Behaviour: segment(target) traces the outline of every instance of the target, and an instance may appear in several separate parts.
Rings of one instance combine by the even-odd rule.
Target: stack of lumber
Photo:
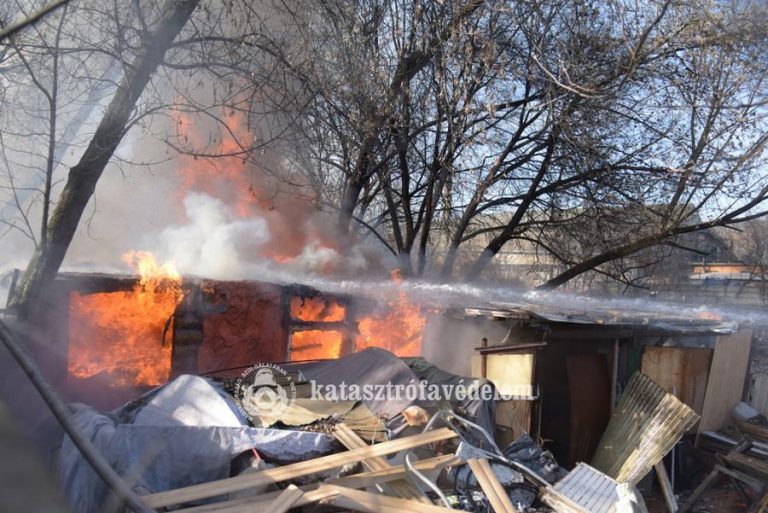
[[[415,489],[411,489],[403,479],[407,474],[406,466],[390,466],[382,457],[429,444],[452,439],[458,436],[451,430],[444,428],[404,438],[368,446],[348,428],[341,428],[340,437],[345,439],[353,448],[344,452],[225,479],[147,495],[142,498],[149,507],[156,508],[187,504],[194,501],[225,496],[230,493],[246,490],[267,484],[281,483],[355,463],[366,462],[365,467],[373,470],[300,487],[289,487],[281,491],[198,506],[189,507],[178,510],[188,513],[235,513],[264,510],[272,513],[322,501],[356,511],[375,512],[417,511],[422,512],[448,512],[448,508],[435,505]],[[450,465],[460,463],[454,455],[442,455],[415,463],[415,467],[421,471],[435,470]],[[409,497],[405,498],[358,490],[367,487],[390,483],[402,483],[391,488]]]

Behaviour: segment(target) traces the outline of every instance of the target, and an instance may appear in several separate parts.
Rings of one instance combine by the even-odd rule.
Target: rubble
[[[742,402],[733,407],[732,415],[739,440],[735,440],[722,433],[705,432],[705,447],[715,451],[715,463],[712,469],[690,495],[680,509],[680,513],[691,511],[711,488],[723,477],[727,478],[739,494],[745,503],[749,505],[749,512],[764,512],[768,504],[768,429],[761,427],[766,424],[765,417],[749,405]],[[752,493],[747,492],[751,489]]]
[[[490,379],[452,374],[421,358],[401,358],[380,348],[371,348],[339,358],[319,361],[253,365],[220,378],[184,374],[105,414],[85,405],[71,404],[72,420],[136,494],[146,509],[200,513],[234,513],[265,510],[271,513],[299,508],[305,513],[339,510],[374,512],[457,510],[490,513],[648,513],[648,509],[638,487],[647,475],[656,475],[668,510],[677,511],[677,495],[662,460],[700,418],[691,407],[639,371],[632,374],[612,411],[592,459],[562,466],[550,441],[525,431],[515,439],[497,428],[497,388]],[[757,505],[764,499],[768,473],[765,419],[744,404],[734,410],[735,436],[707,430],[700,437],[702,446],[719,449],[714,468],[680,509],[687,512],[722,475],[740,483],[738,490]],[[58,453],[58,471],[74,513],[103,510],[112,500],[109,487],[97,477],[70,438],[65,436]],[[438,397],[367,394],[349,398],[335,393],[372,387],[425,389],[432,386],[446,393]],[[532,393],[514,400],[539,401]]]
[[[238,388],[229,383],[186,374],[107,415],[81,405],[74,417],[120,473],[135,474],[135,488],[144,492],[142,499],[151,508],[181,507],[179,511],[231,513],[269,508],[279,511],[301,506],[336,507],[365,512],[462,510],[519,513],[552,510],[563,513],[603,513],[646,512],[645,505],[631,482],[622,484],[584,462],[568,473],[553,456],[527,433],[501,450],[483,426],[458,414],[448,404],[403,404],[401,411],[387,419],[381,412],[391,412],[391,406],[370,402],[380,413],[376,416],[364,401],[336,401],[296,398],[269,418],[257,408],[240,408]],[[73,447],[65,440],[60,455],[60,468],[76,512],[94,511],[107,497],[106,489],[90,472]],[[369,360],[381,350],[370,350],[351,359],[357,363]],[[387,379],[410,370],[401,362],[397,371],[382,369]],[[290,380],[304,381],[306,369],[296,367]],[[430,371],[442,383],[450,381],[450,373]],[[287,385],[273,380],[266,385],[273,391]],[[344,358],[325,364],[326,380],[329,366],[344,365]],[[628,406],[617,409],[617,415],[626,415]],[[653,387],[639,377],[647,391]]]

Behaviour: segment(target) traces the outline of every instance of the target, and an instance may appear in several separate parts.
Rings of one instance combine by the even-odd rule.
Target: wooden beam
[[[221,495],[263,485],[270,484],[324,471],[378,456],[382,456],[457,437],[451,429],[442,428],[417,435],[322,457],[262,471],[190,486],[183,488],[156,493],[142,497],[145,503],[152,507],[157,508]]]
[[[406,479],[399,479],[386,484],[385,489],[393,495],[403,498],[417,500],[429,504],[433,503],[421,491],[416,489]],[[344,423],[337,425],[333,433],[336,439],[349,450],[366,447],[368,444],[346,425]],[[362,465],[370,471],[385,470],[393,467],[383,457],[376,457],[362,461]]]
[[[469,459],[467,462],[475,475],[477,480],[489,501],[493,509],[497,513],[519,513],[512,503],[493,471],[487,459]]]
[[[530,352],[537,349],[540,349],[547,346],[547,342],[535,342],[531,343],[526,343],[505,345],[485,346],[476,347],[475,350],[482,354],[494,354],[498,353],[507,354],[507,353],[512,354],[519,352]]]
[[[407,470],[404,465],[400,465],[377,471],[361,473],[329,480],[324,484],[334,484],[345,487],[358,489],[377,485],[401,478],[406,475]],[[176,513],[240,513],[243,507],[257,505],[264,507],[278,496],[280,491],[264,493],[255,497],[240,498],[229,501],[203,505],[177,510]],[[451,454],[447,454],[415,462],[414,467],[420,471],[429,471],[443,468],[449,466],[463,464],[462,460]],[[327,490],[322,493],[317,491],[318,483],[298,487],[304,492],[304,496],[298,500],[294,507],[298,507],[325,499],[334,494],[328,495]]]
[[[610,406],[610,411],[613,412],[616,406],[617,402],[618,374],[620,344],[620,342],[618,338],[613,340],[612,354],[611,377]]]
[[[663,460],[654,465],[654,466],[666,505],[670,513],[677,513],[678,509],[678,504],[674,494],[674,491],[663,461]]]
[[[336,506],[366,513],[455,513],[455,510],[441,506],[432,505],[410,500],[356,490],[336,485],[322,485],[317,490],[329,489],[334,491],[340,496],[329,501]]]
[[[291,484],[279,494],[277,498],[268,505],[264,510],[270,513],[286,513],[304,494],[304,492],[294,485]]]

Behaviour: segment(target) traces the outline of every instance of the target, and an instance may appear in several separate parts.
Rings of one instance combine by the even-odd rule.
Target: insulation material
[[[675,397],[668,393],[644,374],[637,372],[632,377],[613,414],[606,430],[599,442],[592,464],[597,469],[620,482],[635,485],[669,452],[674,445],[698,420],[698,416],[691,408]]]
[[[486,356],[487,360],[486,365],[486,377],[492,381],[502,395],[524,397],[529,397],[533,395],[533,378],[534,356],[531,352],[527,354],[491,354]]]
[[[553,487],[546,490],[542,497],[542,501],[560,513],[648,513],[641,495],[634,488],[626,484],[621,484],[586,464],[581,463]]]

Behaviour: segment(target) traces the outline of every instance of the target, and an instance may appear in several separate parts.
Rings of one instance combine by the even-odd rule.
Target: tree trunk
[[[149,36],[118,86],[117,90],[81,159],[69,172],[67,182],[49,222],[47,236],[47,246],[36,250],[25,273],[22,284],[14,301],[23,315],[32,312],[42,297],[48,285],[55,277],[70,245],[84,211],[95,190],[96,185],[105,168],[123,137],[133,109],[153,73],[160,64],[168,48],[181,30],[200,0],[171,0],[155,29]]]

